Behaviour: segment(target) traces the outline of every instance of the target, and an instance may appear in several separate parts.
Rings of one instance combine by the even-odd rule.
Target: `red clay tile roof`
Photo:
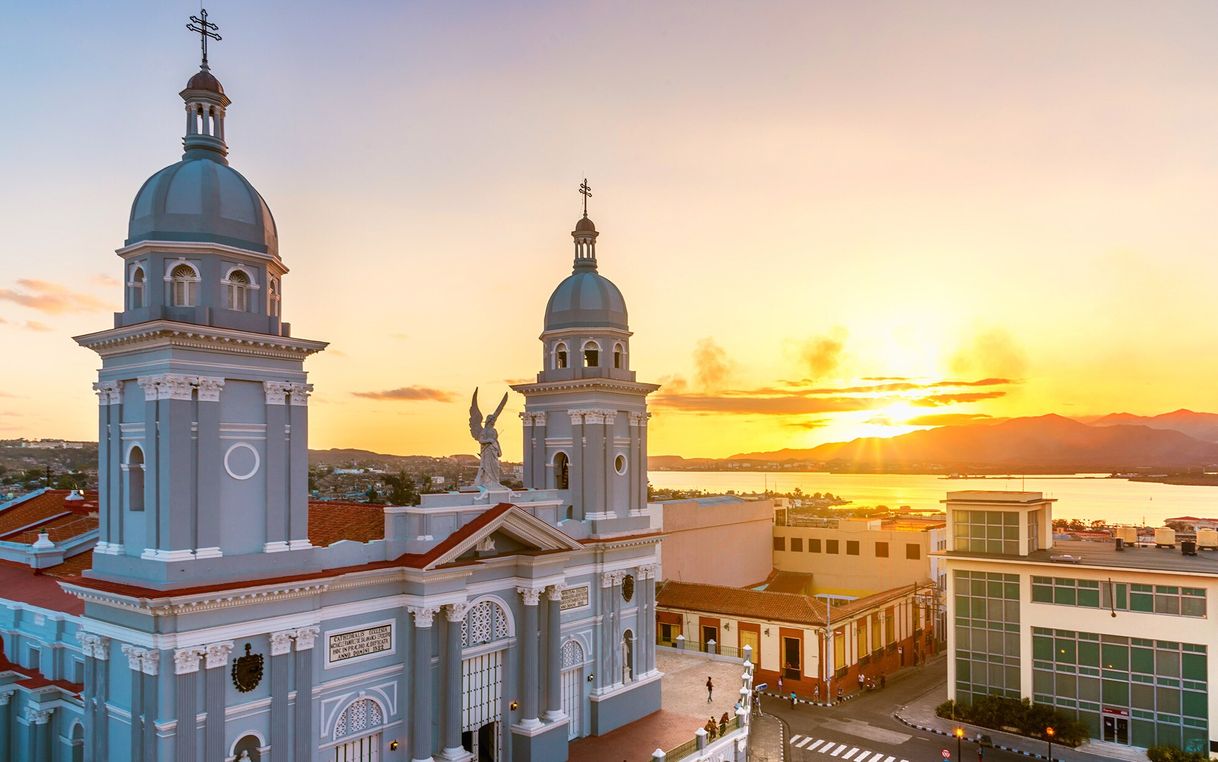
[[[363,543],[384,538],[384,505],[363,503],[310,501],[309,506],[308,533],[310,542],[316,546],[327,546],[342,540],[350,540]]]
[[[41,570],[42,574],[60,578],[69,578],[78,576],[85,570],[92,568],[93,550],[89,550],[66,559],[62,563]]]
[[[764,619],[773,621],[817,625],[823,625],[825,621],[825,607],[823,603],[807,596],[736,588],[714,585],[669,581],[665,581],[656,591],[656,604],[661,607]]]
[[[261,579],[251,579],[210,585],[162,590],[118,583],[87,577],[74,578],[65,582],[87,588],[111,593],[155,600],[170,597],[191,595],[250,587],[302,582],[336,577],[349,573],[401,567],[422,568],[427,565],[513,507],[510,503],[502,503],[481,514],[455,532],[425,554],[404,554],[393,561],[382,561],[309,573]]]
[[[84,611],[84,604],[80,599],[63,591],[56,577],[40,573],[25,564],[7,561],[0,561],[0,589],[6,599],[28,603],[35,606],[76,615],[82,615]]]
[[[14,541],[13,537],[8,536],[16,532],[23,531],[62,517],[82,518],[97,512],[97,492],[85,492],[85,500],[71,501],[65,499],[72,493],[68,490],[48,490],[22,501],[0,512],[0,539]]]

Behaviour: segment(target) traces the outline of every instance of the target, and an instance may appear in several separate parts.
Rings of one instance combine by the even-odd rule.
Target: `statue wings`
[[[483,429],[484,419],[479,408],[478,401],[478,389],[476,388],[473,394],[469,414],[470,433],[472,437],[476,439],[480,439]],[[503,397],[495,411],[492,417],[497,420],[507,403],[509,393],[506,391]]]

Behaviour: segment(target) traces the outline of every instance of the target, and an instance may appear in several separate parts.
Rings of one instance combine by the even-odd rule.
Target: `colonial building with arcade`
[[[77,759],[187,762],[341,760],[563,760],[570,739],[609,732],[660,708],[660,684],[653,654],[658,541],[646,518],[647,395],[658,387],[635,380],[625,302],[619,290],[598,271],[595,227],[585,212],[574,227],[574,270],[555,290],[545,310],[540,370],[535,382],[513,387],[524,396],[524,491],[490,485],[424,497],[417,507],[311,503],[306,489],[310,386],[303,363],[327,344],[293,335],[286,316],[286,268],[270,208],[252,184],[229,164],[225,117],[231,101],[205,60],[182,92],[186,128],[183,159],[153,174],[135,196],[120,260],[125,302],[110,328],[75,339],[98,355],[99,492],[76,497],[50,492],[0,508],[0,565],[6,591],[0,605],[5,662],[0,667],[0,758],[48,762]]]

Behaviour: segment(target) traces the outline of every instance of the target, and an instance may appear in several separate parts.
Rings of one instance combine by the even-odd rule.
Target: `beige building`
[[[948,694],[962,702],[989,694],[1024,697],[1074,713],[1099,741],[1139,747],[1167,744],[1202,752],[1218,752],[1218,731],[1209,718],[1218,716],[1218,697],[1209,687],[1218,682],[1218,634],[1209,615],[1210,601],[1218,597],[1218,552],[1184,546],[1119,548],[1116,542],[1054,541],[1051,530],[1053,502],[1037,492],[948,492],[948,548],[945,554],[948,594]]]
[[[864,596],[900,585],[910,585],[939,581],[939,575],[932,565],[932,554],[946,538],[943,520],[911,517],[890,519],[843,518],[805,519],[802,525],[789,525],[796,519],[791,516],[788,525],[776,524],[773,529],[772,548],[773,567],[777,571],[812,575],[814,593],[852,597]]]
[[[742,657],[745,646],[750,646],[757,666],[757,682],[768,682],[774,691],[781,674],[784,693],[794,690],[801,696],[824,699],[835,695],[839,687],[847,694],[857,690],[859,673],[875,679],[921,657],[930,645],[932,612],[926,605],[925,591],[905,586],[855,600],[835,602],[830,613],[825,600],[800,595],[665,580],[657,590],[657,645]]]
[[[738,587],[755,586],[764,582],[771,574],[771,555],[769,550],[773,519],[773,506],[770,500],[746,500],[737,496],[717,496],[682,500],[664,501],[657,504],[664,538],[660,546],[663,579]]]

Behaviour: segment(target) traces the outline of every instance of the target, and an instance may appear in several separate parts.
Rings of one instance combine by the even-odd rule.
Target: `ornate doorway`
[[[561,709],[569,717],[568,730],[568,740],[580,737],[582,733],[583,677],[584,651],[577,641],[571,640],[562,645],[561,656]]]

